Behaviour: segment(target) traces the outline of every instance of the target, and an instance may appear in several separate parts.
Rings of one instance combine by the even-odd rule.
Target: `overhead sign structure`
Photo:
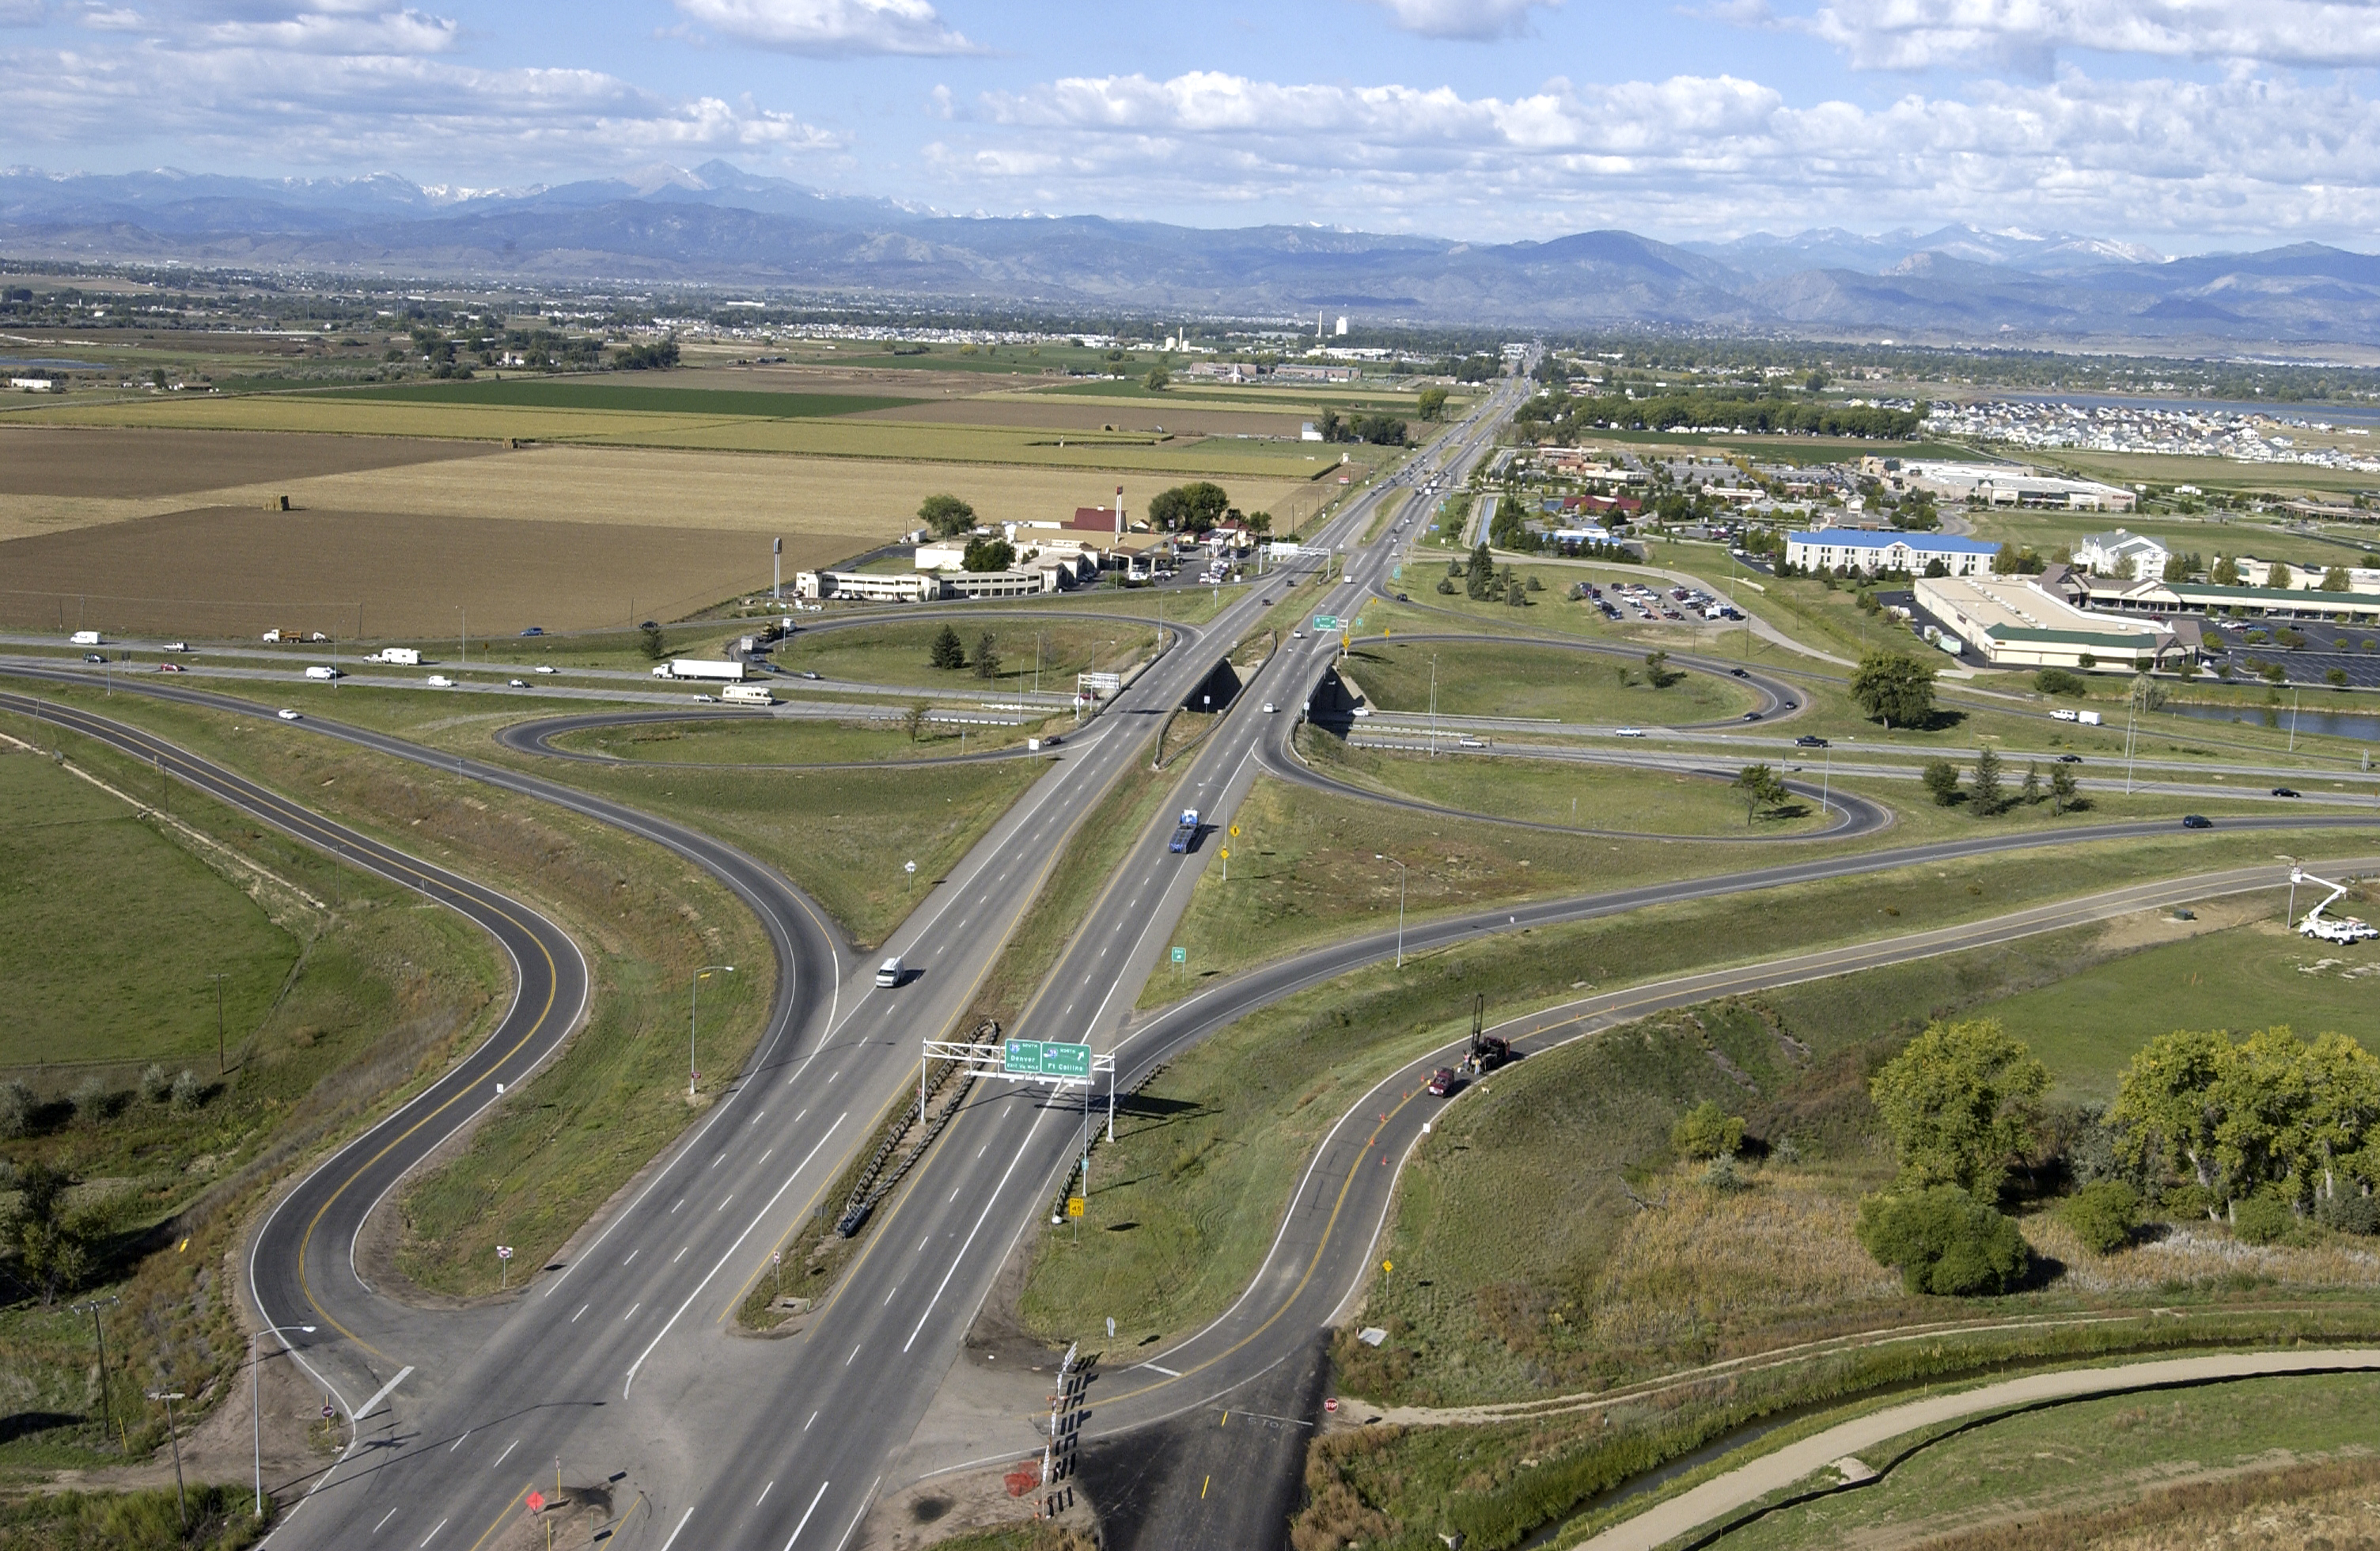
[[[1313,628],[1318,631],[1327,631],[1338,629],[1340,622],[1337,616],[1318,614],[1313,618]]]
[[[1004,1044],[1003,1075],[1087,1080],[1092,1069],[1092,1052],[1089,1045],[1009,1039]]]

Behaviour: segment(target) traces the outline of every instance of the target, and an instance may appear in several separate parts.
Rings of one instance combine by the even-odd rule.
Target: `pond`
[[[2380,745],[2380,713],[2301,709],[2293,713],[2289,706],[2192,704],[2168,701],[2163,712],[2198,720],[2247,725],[2288,732],[2293,726],[2299,733],[2315,733]]]

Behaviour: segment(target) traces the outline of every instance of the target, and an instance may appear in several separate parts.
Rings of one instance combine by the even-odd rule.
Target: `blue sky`
[[[1672,239],[1839,225],[1864,232],[1948,224],[2088,233],[2174,252],[2318,239],[2365,248],[2380,214],[2379,0],[1281,0],[1275,4],[1091,4],[1072,0],[0,0],[0,162],[63,173],[156,167],[304,177],[391,172],[430,186],[509,187],[726,161],[814,186],[963,212],[1098,213],[1225,225],[1284,221],[1500,240],[1615,225]]]

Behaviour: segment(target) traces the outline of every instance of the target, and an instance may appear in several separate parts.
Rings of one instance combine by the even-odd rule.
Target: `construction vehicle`
[[[1462,1069],[1467,1073],[1481,1074],[1496,1070],[1512,1058],[1510,1042],[1502,1037],[1486,1033],[1484,1022],[1484,992],[1475,996],[1474,1018],[1468,1048]]]
[[[2357,918],[2350,916],[2332,917],[2324,915],[2325,909],[2346,895],[2349,887],[2293,868],[2289,878],[2293,885],[2303,883],[2317,884],[2327,888],[2332,891],[2305,914],[2294,928],[2301,935],[2323,941],[2344,944],[2380,938],[2380,930]]]

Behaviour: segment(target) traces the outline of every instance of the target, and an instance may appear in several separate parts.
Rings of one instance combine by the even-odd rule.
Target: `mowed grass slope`
[[[915,685],[941,697],[996,696],[1036,687],[1038,656],[1039,688],[1051,693],[1071,693],[1078,672],[1118,672],[1149,654],[1157,641],[1155,629],[1111,620],[1071,620],[1057,614],[1044,622],[1011,615],[922,619],[795,634],[781,645],[772,658],[784,670],[818,672],[823,681]],[[953,671],[932,666],[931,644],[946,627],[958,635],[968,666]],[[985,636],[991,637],[999,664],[996,675],[986,679],[975,669]],[[1139,613],[1147,606],[1118,600],[1115,606]]]
[[[1645,834],[1739,838],[1803,833],[1824,828],[1829,820],[1815,799],[1793,797],[1784,804],[1752,811],[1726,780],[1709,776],[1446,749],[1436,755],[1355,747],[1325,736],[1301,741],[1319,768],[1365,788],[1456,810],[1537,824]]]
[[[214,1069],[217,1021],[214,975],[222,975],[223,1024],[238,1044],[279,998],[301,948],[253,899],[128,806],[40,755],[0,743],[0,982],[8,988],[9,1016],[0,1036],[0,1066],[19,1067],[160,1061]],[[152,774],[136,794],[149,803],[172,796]],[[28,742],[40,735],[30,724],[8,730]]]

